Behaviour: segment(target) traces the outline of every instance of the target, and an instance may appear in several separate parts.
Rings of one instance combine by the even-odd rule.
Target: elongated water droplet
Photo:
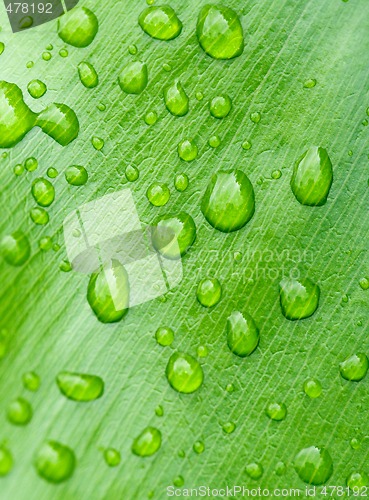
[[[180,173],[175,176],[174,183],[175,188],[177,191],[182,192],[186,190],[189,184],[189,179],[186,173]]]
[[[137,46],[133,44],[128,46],[128,52],[132,55],[136,55],[138,51]]]
[[[58,35],[65,43],[80,48],[90,45],[94,39],[98,31],[98,19],[92,11],[85,7],[76,7],[59,18],[58,19]]]
[[[88,286],[87,299],[91,308],[99,320],[104,323],[111,323],[119,321],[126,315],[129,305],[129,286],[128,275],[124,267],[114,259],[110,265],[106,265],[96,272],[92,274]]]
[[[297,455],[294,460],[294,467],[301,480],[308,484],[319,485],[326,483],[333,473],[333,462],[328,450],[314,446],[302,449]]]
[[[244,49],[243,30],[238,16],[234,10],[220,5],[206,5],[201,10],[198,18],[196,31],[198,40],[203,50],[210,56],[216,59],[230,59],[241,55]]]
[[[43,207],[47,207],[51,205],[55,198],[55,190],[52,184],[47,179],[43,178],[38,178],[33,181],[32,186],[32,195],[37,204]]]
[[[155,183],[151,184],[148,189],[146,194],[149,201],[153,206],[159,207],[164,206],[168,202],[170,197],[170,193],[169,189],[167,185],[163,183],[159,183],[155,182]]]
[[[120,452],[113,448],[109,448],[104,451],[104,457],[106,464],[110,467],[115,467],[119,465],[121,461],[121,457]]]
[[[199,282],[197,290],[197,299],[202,306],[207,307],[212,307],[217,304],[220,300],[222,295],[222,288],[220,283],[218,279],[214,278],[205,278]]]
[[[93,65],[87,62],[82,61],[78,65],[78,71],[80,80],[84,87],[91,89],[91,88],[95,88],[97,86],[99,82],[98,75]]]
[[[14,266],[21,266],[29,259],[31,251],[30,245],[29,241],[27,237],[22,231],[16,231],[11,234],[4,236],[1,241],[0,246],[0,250],[1,254],[7,263]]]
[[[46,92],[47,91],[47,87],[45,83],[37,79],[30,81],[27,87],[27,89],[29,93],[34,99],[38,99],[42,97]]]
[[[141,457],[145,457],[150,456],[156,453],[160,449],[161,445],[161,432],[157,429],[153,427],[147,427],[137,436],[133,442],[132,447],[132,452],[136,455]]]
[[[266,414],[271,420],[280,421],[284,420],[286,418],[287,414],[287,408],[285,404],[283,403],[271,403],[267,406],[266,410]]]
[[[216,118],[221,119],[226,117],[230,112],[232,107],[232,103],[231,100],[228,95],[221,95],[214,97],[210,102],[210,113]]]
[[[48,135],[61,145],[65,146],[75,140],[79,132],[79,121],[74,111],[65,104],[54,103],[50,105],[44,110],[40,112],[37,118],[36,124]]]
[[[161,417],[164,415],[164,410],[162,406],[160,405],[158,405],[155,410],[155,412],[156,416]]]
[[[5,44],[2,42],[0,42],[0,55],[2,55],[5,49]]]
[[[24,374],[23,374],[22,378],[23,384],[25,388],[26,389],[32,392],[36,392],[39,389],[41,382],[40,378],[38,374],[34,372],[28,372]]]
[[[183,116],[187,114],[189,110],[189,100],[179,80],[176,80],[173,84],[165,88],[164,93],[164,98],[165,104],[168,110],[172,115],[177,116]]]
[[[157,343],[162,346],[169,346],[173,343],[174,337],[174,331],[169,327],[159,327],[156,331],[155,336]]]
[[[246,474],[252,479],[257,480],[261,478],[264,472],[262,465],[259,463],[255,462],[253,463],[247,464],[245,468]]]
[[[38,473],[42,478],[51,483],[60,483],[70,478],[74,472],[76,464],[76,459],[73,450],[67,446],[55,441],[48,441],[43,444],[37,453],[35,459],[35,466]]]
[[[27,425],[31,420],[33,415],[33,411],[31,406],[29,402],[23,398],[19,397],[10,403],[7,410],[7,417],[10,423],[21,426]]]
[[[310,317],[316,310],[319,303],[320,291],[319,286],[314,283],[309,279],[301,279],[297,280],[291,279],[283,279],[280,283],[280,302],[283,315],[290,320],[296,320]]]
[[[182,25],[174,10],[169,6],[163,5],[165,6],[153,6],[146,9],[139,15],[139,24],[143,30],[145,32],[153,38],[166,41],[176,38],[181,33]]]
[[[204,377],[202,367],[195,358],[188,354],[176,352],[170,358],[166,368],[166,374],[168,381],[172,388],[179,392],[188,394],[194,392],[200,388],[203,382]]]
[[[179,143],[178,148],[178,154],[181,159],[187,162],[190,162],[196,159],[198,155],[198,150],[197,146],[194,141],[190,140],[184,140]]]
[[[81,402],[87,402],[95,400],[101,397],[104,391],[104,381],[99,376],[87,374],[68,372],[62,372],[57,375],[56,382],[62,394],[71,400]]]
[[[358,353],[349,357],[340,363],[340,373],[343,378],[350,381],[361,381],[366,375],[368,371],[369,365],[369,360],[365,353]]]
[[[13,458],[11,452],[3,445],[1,446],[0,447],[0,478],[9,474],[13,467]]]
[[[309,148],[296,163],[291,180],[291,188],[294,195],[301,204],[311,206],[321,206],[325,204],[333,181],[333,171],[331,162],[327,152],[324,148],[314,146]]]
[[[354,472],[349,475],[349,476],[346,481],[347,486],[354,492],[355,492],[356,496],[360,496],[361,495],[357,495],[359,492],[363,491],[365,496],[366,496],[367,488],[369,485],[369,477],[367,473],[363,472]]]
[[[165,258],[172,259],[177,259],[184,255],[193,244],[196,238],[196,226],[191,216],[185,212],[181,212],[177,215],[166,215],[159,218],[155,223],[152,232],[152,242],[155,249],[161,253]]]
[[[30,210],[30,216],[33,222],[37,225],[46,225],[49,221],[49,215],[47,211],[44,208],[40,207],[35,207]]]
[[[86,184],[88,180],[88,173],[86,169],[82,166],[77,165],[73,165],[68,167],[65,173],[65,177],[68,184],[75,186],[81,186]]]
[[[119,85],[121,89],[125,92],[129,94],[140,94],[146,87],[148,83],[148,71],[146,63],[138,61],[128,64],[121,72],[118,78]]]
[[[229,232],[238,230],[245,226],[248,221],[252,218],[255,210],[255,200],[254,191],[251,183],[247,176],[240,170],[231,170],[227,171],[220,171],[212,177],[204,195],[201,206],[201,210],[206,219],[214,228],[224,232]]]
[[[252,317],[246,313],[242,313],[238,311],[234,311],[227,319],[227,343],[230,350],[238,356],[243,357],[249,356],[256,348],[259,342],[259,331]]]
[[[369,279],[365,277],[364,277],[359,280],[359,284],[362,289],[365,290],[369,289]]]
[[[322,391],[322,386],[320,382],[316,379],[312,378],[306,380],[303,385],[303,389],[306,395],[313,399],[317,398],[321,395]]]

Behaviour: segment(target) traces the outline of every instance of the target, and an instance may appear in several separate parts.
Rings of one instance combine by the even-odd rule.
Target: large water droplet
[[[202,9],[199,15],[197,23],[197,36],[202,49],[210,56],[216,59],[230,59],[238,56],[242,54],[244,48],[243,31],[239,18],[235,11],[227,7],[219,5],[205,5]]]
[[[35,200],[37,204],[43,207],[47,207],[51,205],[55,198],[55,190],[51,182],[44,178],[38,178],[33,181],[32,186],[32,195]]]
[[[81,402],[87,402],[95,400],[101,397],[104,391],[104,381],[99,376],[87,374],[68,372],[62,372],[57,375],[56,380],[58,386],[62,394],[71,400]]]
[[[167,41],[176,38],[181,33],[182,25],[174,10],[169,6],[163,5],[165,6],[153,6],[146,9],[139,15],[139,24],[144,31],[153,38]]]
[[[129,304],[129,286],[128,275],[124,267],[118,261],[113,260],[111,264],[103,266],[100,270],[92,274],[88,284],[87,299],[91,308],[99,320],[104,323],[111,323],[119,321],[124,317],[128,310]]]
[[[354,496],[362,496],[358,494],[361,490],[363,492],[366,497],[367,495],[367,488],[369,485],[369,477],[367,473],[363,472],[352,472],[346,481],[347,486],[354,492],[357,494]]]
[[[3,445],[1,446],[0,447],[0,477],[6,476],[11,470],[13,466],[13,458],[11,452]]]
[[[7,263],[14,266],[21,266],[27,261],[30,256],[31,250],[29,241],[27,237],[22,231],[16,231],[11,234],[7,235],[3,237],[0,243],[0,250],[1,254]]]
[[[227,341],[229,349],[238,356],[243,357],[249,356],[256,348],[259,342],[259,331],[252,317],[246,313],[242,313],[238,311],[234,311],[227,319]]]
[[[220,283],[218,279],[214,278],[205,278],[199,282],[197,290],[197,300],[205,307],[211,307],[215,305],[220,301],[222,293],[222,288]]]
[[[333,462],[328,450],[314,446],[303,449],[296,455],[294,462],[295,469],[301,480],[308,484],[319,485],[326,483],[333,473]]]
[[[161,432],[157,429],[153,427],[147,427],[137,436],[133,442],[132,447],[132,452],[136,455],[143,457],[150,456],[156,453],[160,449],[161,445]]]
[[[92,89],[90,88],[95,88],[98,84],[99,82],[98,75],[93,65],[87,62],[82,61],[78,65],[78,71],[80,80],[83,85],[87,88]]]
[[[65,173],[65,177],[67,182],[71,185],[76,186],[81,186],[87,183],[88,179],[88,173],[86,169],[82,166],[74,165],[68,167]]]
[[[28,83],[27,89],[29,93],[34,99],[38,99],[42,97],[46,92],[47,91],[47,87],[45,83],[37,79],[33,80]]]
[[[316,310],[319,303],[320,291],[319,286],[314,283],[309,279],[303,279],[295,280],[286,278],[280,282],[280,302],[283,315],[290,320],[296,320],[310,317]]]
[[[360,381],[366,376],[369,366],[369,360],[365,353],[358,353],[349,357],[340,363],[340,373],[343,378],[350,381]]]
[[[173,354],[170,358],[166,368],[166,374],[168,381],[172,388],[179,392],[189,394],[187,393],[192,393],[199,389],[203,382],[204,377],[202,368],[198,361],[190,355],[178,352]]]
[[[172,115],[177,116],[183,116],[187,114],[189,110],[189,100],[179,80],[176,80],[173,84],[169,86],[164,89],[164,98],[165,104],[168,110]]]
[[[148,81],[148,71],[146,63],[138,61],[128,64],[121,72],[118,78],[118,81],[121,89],[125,92],[129,94],[139,94],[146,88]]]
[[[291,180],[291,189],[297,200],[303,205],[316,206],[320,206],[325,204],[333,181],[333,173],[331,161],[326,150],[320,147],[310,147],[296,163]]]
[[[79,121],[74,111],[66,105],[64,104],[53,103],[39,113],[36,123],[45,133],[51,137],[61,145],[65,146],[72,142],[78,135],[79,131]]]
[[[251,183],[247,176],[240,170],[230,170],[228,171],[219,171],[217,174],[213,175],[204,195],[201,206],[202,212],[206,219],[214,228],[224,232],[229,232],[241,229],[253,216],[255,209],[255,200],[254,191]]]
[[[177,215],[166,215],[161,217],[156,221],[152,230],[152,242],[156,250],[160,252],[165,257],[169,259],[177,259],[184,255],[193,244],[196,238],[196,226],[191,216],[185,212],[181,212]]]
[[[76,463],[75,455],[72,449],[67,446],[55,441],[48,441],[41,446],[35,457],[35,466],[38,473],[42,478],[52,483],[60,483],[70,478],[73,474]]]
[[[92,11],[85,7],[76,7],[69,12],[58,19],[58,35],[64,42],[79,48],[89,46],[94,39],[98,31],[98,19]]]
[[[29,402],[23,398],[19,397],[10,403],[7,410],[7,417],[10,422],[15,425],[23,426],[28,424],[31,420],[33,415],[33,411],[31,406]]]

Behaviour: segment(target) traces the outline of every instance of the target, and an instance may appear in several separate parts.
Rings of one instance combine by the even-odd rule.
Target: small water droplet
[[[156,453],[160,449],[161,445],[161,432],[157,429],[153,427],[147,427],[137,436],[133,442],[132,447],[132,452],[136,455],[141,457],[145,457],[150,456]]]
[[[186,139],[188,140],[186,140],[181,141],[178,145],[178,154],[181,159],[187,162],[190,162],[196,159],[198,155],[198,150],[197,146],[194,141]]]
[[[352,438],[350,441],[350,445],[352,449],[357,450],[361,448],[361,444],[359,440],[356,438]]]
[[[351,150],[348,151],[348,156],[351,157],[353,156],[353,151]]]
[[[197,91],[199,92],[196,92],[195,96],[198,101],[199,101],[203,100],[204,96],[204,95],[201,91]]]
[[[157,343],[162,346],[169,346],[173,343],[174,339],[174,331],[169,327],[159,327],[156,331],[155,336]]]
[[[47,176],[52,179],[56,178],[58,175],[58,170],[53,167],[49,167],[47,171]]]
[[[25,166],[26,170],[30,172],[35,171],[38,167],[38,162],[36,158],[32,157],[28,158],[27,158],[25,162]]]
[[[220,95],[213,98],[210,102],[209,106],[211,115],[216,118],[221,119],[226,117],[230,113],[232,106],[232,102],[228,95]]]
[[[178,488],[182,487],[183,486],[185,482],[183,476],[179,475],[180,476],[176,476],[173,481],[173,485]]]
[[[68,56],[68,50],[64,48],[62,48],[61,50],[60,48],[59,55],[63,58],[69,57]]]
[[[46,50],[53,50],[53,48],[54,48],[52,44],[48,44],[46,47]]]
[[[182,24],[175,12],[170,6],[165,5],[156,7],[155,6],[149,7],[142,12],[139,17],[139,24],[145,33],[156,39],[167,41],[176,38],[182,32]]]
[[[92,11],[85,7],[75,7],[69,12],[58,18],[58,35],[64,42],[75,47],[81,48],[90,45],[94,39],[98,31],[98,19]]]
[[[46,61],[47,61],[51,60],[52,56],[52,54],[50,52],[46,51],[42,53],[42,59]]]
[[[321,395],[322,391],[322,386],[318,379],[311,378],[306,380],[305,381],[303,385],[303,389],[306,395],[313,399],[317,398]]]
[[[165,104],[168,110],[172,115],[180,117],[184,116],[188,113],[189,109],[189,100],[187,95],[182,85],[179,80],[175,80],[174,83],[164,89],[164,98]]]
[[[345,379],[349,381],[360,381],[366,376],[369,366],[369,360],[365,353],[358,353],[350,356],[339,364],[340,372],[341,376]]]
[[[223,424],[222,427],[223,430],[226,434],[230,434],[234,432],[236,428],[236,424],[235,423],[230,421]]]
[[[9,422],[15,425],[22,426],[27,425],[31,421],[33,414],[32,408],[29,402],[23,398],[19,397],[10,403],[7,409],[7,418]]]
[[[76,165],[72,165],[67,168],[65,174],[66,181],[71,185],[76,186],[81,186],[86,184],[88,180],[88,173],[86,169],[82,166]]]
[[[164,415],[164,410],[162,406],[160,405],[158,405],[155,410],[155,412],[156,416],[161,417]]]
[[[23,165],[21,164],[17,164],[19,165],[15,165],[15,167],[13,169],[14,174],[17,176],[18,176],[22,175],[25,169]]]
[[[166,72],[170,72],[172,70],[172,66],[170,64],[166,63],[163,64],[163,68]]]
[[[60,483],[70,478],[74,472],[76,464],[76,459],[73,450],[67,446],[55,441],[49,441],[44,443],[38,451],[35,458],[35,466],[38,473],[42,478],[51,483]]]
[[[196,226],[191,216],[185,212],[181,212],[177,215],[166,215],[159,218],[155,223],[152,232],[152,242],[155,249],[160,252],[160,254],[169,259],[177,259],[184,255],[193,244],[196,238]]]
[[[264,471],[262,466],[260,463],[254,462],[256,463],[251,463],[246,465],[245,470],[248,476],[252,479],[257,480],[261,478],[263,474]]]
[[[202,368],[198,361],[190,355],[176,351],[170,358],[166,368],[166,374],[168,381],[172,388],[179,392],[188,394],[194,392],[200,388],[203,382],[204,377]]]
[[[146,113],[144,119],[145,123],[150,126],[154,125],[157,121],[158,120],[158,116],[156,111],[150,111]]]
[[[276,475],[281,476],[285,474],[287,468],[284,462],[281,461],[276,464],[276,466],[275,471]]]
[[[132,55],[136,55],[138,51],[137,46],[133,44],[130,44],[128,48],[128,52]]]
[[[259,342],[259,331],[252,317],[246,313],[242,313],[238,311],[234,311],[227,319],[227,343],[230,350],[238,356],[243,357],[249,356],[256,348]]]
[[[177,191],[182,192],[186,190],[189,184],[189,179],[186,173],[180,173],[175,176],[174,183],[175,188]]]
[[[247,150],[251,149],[252,145],[250,141],[246,140],[244,140],[242,144],[242,148],[245,150]]]
[[[290,320],[296,320],[310,317],[316,310],[319,304],[320,290],[319,286],[314,283],[309,279],[301,279],[297,280],[291,279],[283,279],[280,283],[280,302],[283,315]]]
[[[193,446],[193,449],[196,454],[202,454],[205,450],[205,444],[201,441],[196,441]]]
[[[26,389],[30,391],[35,392],[39,389],[41,382],[40,378],[38,374],[32,371],[33,372],[28,372],[23,374],[22,378],[23,384],[25,388]]]
[[[199,345],[197,349],[197,356],[201,358],[204,358],[208,356],[209,352],[207,346],[203,345]]]
[[[110,467],[115,467],[119,465],[121,461],[121,457],[120,452],[113,448],[107,448],[104,452],[104,457],[106,464]]]
[[[0,445],[0,477],[3,477],[10,473],[13,467],[13,458],[11,453],[8,448],[7,449],[4,445]]]
[[[78,72],[80,80],[84,87],[89,88],[89,89],[94,88],[98,85],[99,81],[98,75],[93,65],[87,62],[83,61],[78,64]]]
[[[315,79],[308,79],[304,82],[303,86],[304,88],[308,88],[309,89],[315,87],[317,83],[317,80]]]
[[[149,186],[148,191],[147,189],[146,195],[149,201],[153,206],[160,207],[165,205],[169,201],[170,195],[170,190],[166,184],[162,183],[155,182]]]
[[[34,99],[38,99],[42,97],[46,92],[47,91],[47,87],[45,83],[40,80],[36,79],[31,81],[28,84],[27,89],[29,93]]]
[[[186,454],[184,450],[179,450],[178,455],[178,457],[183,459],[184,458],[186,457]]]
[[[229,393],[233,393],[235,389],[234,384],[230,383],[228,385],[227,383],[226,390]]]
[[[328,451],[324,448],[321,448],[314,446],[302,449],[297,455],[294,460],[294,467],[301,480],[308,484],[319,485],[326,483],[333,473],[333,464],[332,459]]]
[[[197,290],[197,299],[202,306],[209,308],[219,303],[222,295],[222,288],[220,283],[218,279],[214,278],[205,278],[199,282]]]
[[[266,415],[272,420],[277,421],[281,421],[285,419],[287,415],[287,408],[285,404],[283,403],[270,403],[267,407],[265,411],[266,411]]]
[[[91,140],[92,145],[97,151],[101,151],[104,146],[104,141],[102,138],[95,136],[93,136]]]
[[[274,170],[271,175],[272,178],[276,180],[281,178],[282,174],[281,170]]]
[[[135,166],[129,165],[128,165],[125,170],[125,175],[128,181],[131,182],[135,182],[139,177],[139,171]]]
[[[34,62],[33,61],[29,61],[26,63],[26,67],[29,69],[33,67],[34,66]]]
[[[46,225],[49,221],[49,215],[47,211],[44,208],[40,207],[35,207],[30,210],[30,216],[33,222],[37,225]]]
[[[104,392],[104,381],[99,376],[87,374],[68,372],[62,372],[57,375],[56,380],[59,389],[64,396],[71,400],[79,402],[86,402],[93,401],[101,397]]]
[[[22,231],[16,231],[11,234],[4,236],[1,241],[0,246],[0,251],[3,257],[8,264],[15,266],[21,266],[29,259],[31,251],[30,245],[29,241],[27,237]]]
[[[208,143],[210,147],[215,148],[219,147],[221,143],[221,140],[219,136],[218,135],[214,135],[209,138]]]
[[[32,186],[32,195],[37,204],[42,207],[46,207],[50,206],[53,202],[55,198],[55,190],[52,184],[47,179],[43,178],[38,178],[33,181]]]
[[[238,263],[240,263],[242,260],[242,253],[238,251],[236,251],[235,253],[234,251],[233,257],[234,261]]]
[[[52,241],[51,237],[47,236],[42,238],[39,240],[39,248],[43,251],[49,251],[52,247]]]
[[[365,290],[369,289],[369,279],[368,279],[365,277],[364,277],[359,280],[359,284],[362,289]]]
[[[72,271],[73,268],[71,263],[67,260],[65,259],[61,261],[59,265],[59,269],[63,272],[67,273]]]
[[[261,113],[259,112],[253,112],[250,114],[250,118],[252,122],[256,124],[260,122],[261,118]]]
[[[97,109],[102,112],[104,112],[106,109],[106,105],[104,103],[100,103],[97,105]]]
[[[143,92],[146,87],[148,83],[148,71],[146,63],[136,61],[128,64],[121,72],[118,78],[119,85],[121,89],[125,92],[129,94],[135,94],[137,95]]]

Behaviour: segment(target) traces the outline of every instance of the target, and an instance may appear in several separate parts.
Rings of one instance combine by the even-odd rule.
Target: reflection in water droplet
[[[55,190],[52,184],[47,179],[43,178],[38,178],[33,181],[32,186],[32,195],[37,204],[42,207],[46,207],[50,206],[53,202],[55,198]]]
[[[175,176],[174,183],[175,188],[177,191],[182,192],[186,190],[189,184],[189,179],[186,173],[180,173]]]
[[[38,166],[38,162],[36,158],[30,157],[31,158],[27,158],[25,162],[25,167],[27,171],[31,172],[36,170]]]
[[[159,207],[164,206],[168,202],[170,197],[170,193],[169,189],[167,185],[163,183],[157,183],[157,182],[150,185],[146,193],[148,199],[150,203],[154,206]]]
[[[355,492],[357,497],[359,492],[363,492],[366,497],[367,488],[369,485],[369,477],[367,473],[363,472],[352,472],[346,481],[347,486],[354,492]]]
[[[188,162],[192,161],[196,159],[198,155],[198,150],[197,146],[194,141],[190,140],[182,140],[178,145],[178,154],[181,159],[187,162]]]
[[[162,346],[169,346],[173,343],[174,339],[174,331],[169,327],[159,327],[156,331],[155,336],[157,343]]]
[[[283,403],[271,403],[267,406],[266,411],[266,415],[272,420],[277,421],[281,421],[285,419],[287,415],[287,408],[285,404]]]
[[[86,184],[88,180],[88,173],[86,169],[82,166],[76,165],[72,165],[67,168],[65,174],[66,181],[71,185],[76,186],[81,186]]]
[[[213,98],[210,102],[210,113],[211,113],[213,117],[220,119],[225,118],[230,112],[232,107],[232,103],[231,100],[228,95],[221,95]]]
[[[173,84],[169,86],[164,89],[164,98],[165,104],[168,110],[172,115],[181,117],[187,114],[189,110],[189,100],[187,95],[184,89],[179,80],[175,80]]]
[[[30,216],[33,222],[37,225],[46,225],[49,221],[49,215],[48,213],[44,208],[40,207],[34,207],[36,208],[32,208],[30,212]]]
[[[321,395],[322,391],[322,386],[318,379],[311,378],[306,380],[305,381],[303,385],[303,389],[306,395],[313,399],[317,398]]]

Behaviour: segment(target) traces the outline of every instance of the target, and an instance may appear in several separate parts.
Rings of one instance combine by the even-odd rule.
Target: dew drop
[[[360,441],[356,438],[352,438],[350,441],[350,445],[353,450],[357,450],[361,448],[361,446]]]
[[[132,447],[132,452],[136,455],[141,457],[145,457],[150,456],[156,453],[160,449],[161,445],[161,432],[157,429],[153,427],[147,427],[137,436],[133,442]]]
[[[282,174],[281,170],[274,170],[271,175],[272,179],[275,179],[276,180],[281,178]]]
[[[157,111],[151,111],[147,112],[144,118],[145,123],[150,126],[155,124],[157,122],[158,116],[156,112]]]
[[[148,71],[146,63],[136,61],[128,64],[121,72],[118,78],[119,85],[121,89],[125,92],[129,94],[141,94],[146,87],[148,83]]]
[[[59,18],[58,19],[58,35],[64,42],[75,47],[81,48],[90,45],[94,39],[98,31],[98,20],[94,13],[85,7],[76,7]]]
[[[190,355],[176,351],[170,358],[166,368],[166,374],[168,381],[172,388],[179,392],[188,394],[194,392],[200,388],[203,382],[204,377],[202,368],[198,361]]]
[[[254,191],[251,183],[247,176],[240,170],[230,170],[226,171],[220,171],[211,178],[203,198],[201,206],[201,210],[204,216],[211,226],[223,232],[230,232],[238,230],[245,226],[248,221],[252,218],[255,210],[255,200]]]
[[[33,61],[29,61],[26,63],[26,67],[29,69],[33,67],[34,66],[34,62]]]
[[[60,48],[59,55],[63,58],[69,57],[68,56],[68,50],[64,48],[62,48],[61,50]]]
[[[29,241],[27,237],[22,231],[16,231],[11,234],[7,235],[3,237],[0,243],[0,251],[3,257],[7,263],[16,267],[21,266],[29,259],[31,251],[30,245]]]
[[[317,80],[315,79],[309,79],[304,82],[303,87],[308,89],[313,88],[316,86],[317,82]]]
[[[37,225],[46,225],[49,221],[49,215],[47,211],[44,208],[40,207],[35,207],[30,210],[30,216],[33,222]]]
[[[128,165],[125,170],[125,175],[128,181],[131,182],[135,182],[139,177],[139,170],[134,166]]]
[[[159,327],[156,331],[155,336],[157,343],[162,346],[169,346],[173,343],[174,339],[174,331],[169,327]]]
[[[119,465],[121,461],[121,457],[120,452],[113,448],[107,448],[104,452],[104,457],[106,464],[110,467],[115,467]]]
[[[3,477],[9,474],[13,467],[13,458],[11,452],[4,445],[0,445],[0,477]]]
[[[164,410],[162,406],[160,405],[158,405],[155,410],[155,412],[156,416],[161,417],[164,415]]]
[[[260,122],[261,118],[261,116],[260,112],[253,112],[250,114],[250,118],[252,122],[256,124]]]
[[[281,461],[276,464],[276,466],[275,471],[276,475],[281,476],[285,474],[287,468],[284,462]]]
[[[99,82],[98,75],[93,65],[87,62],[83,61],[78,64],[78,72],[80,80],[84,87],[91,89],[91,88],[95,88],[98,84]]]
[[[173,84],[169,86],[164,89],[164,98],[165,104],[168,110],[172,115],[180,117],[186,115],[189,110],[189,100],[187,95],[184,89],[179,80],[175,80]]]
[[[285,404],[283,403],[271,403],[267,406],[266,411],[266,415],[272,420],[277,421],[281,421],[285,419],[287,415],[287,408]]]
[[[32,186],[32,195],[37,204],[42,207],[46,207],[50,206],[53,202],[55,198],[55,190],[52,184],[47,179],[43,178],[38,178],[33,181]]]
[[[350,356],[339,364],[340,372],[341,376],[345,379],[349,381],[360,381],[366,376],[369,366],[369,360],[365,353],[358,353]]]
[[[138,22],[144,32],[153,38],[166,41],[174,39],[181,33],[182,25],[174,10],[169,6],[163,5],[165,6],[153,6],[146,9],[140,14]]]
[[[133,44],[128,46],[128,52],[132,55],[136,55],[138,51],[137,46]]]
[[[227,343],[230,350],[238,356],[243,357],[249,356],[256,348],[259,342],[259,331],[252,317],[246,313],[242,313],[238,311],[234,311],[227,319]]]
[[[225,118],[230,112],[232,107],[232,103],[231,100],[228,95],[221,95],[213,98],[210,102],[210,112],[213,117],[220,119]]]
[[[52,247],[52,241],[51,237],[47,236],[42,238],[39,240],[39,248],[43,251],[49,251]]]
[[[220,283],[218,279],[214,278],[205,278],[199,282],[197,290],[197,299],[202,306],[209,308],[219,303],[222,295],[222,288]]]
[[[25,388],[26,389],[32,392],[36,392],[39,389],[41,382],[40,378],[38,374],[34,372],[28,372],[23,374],[22,379],[23,384]]]
[[[186,190],[189,184],[189,179],[186,173],[180,173],[175,176],[174,183],[175,188],[178,192],[182,192]]]
[[[360,491],[364,491],[365,496],[366,495],[366,491],[368,486],[369,486],[369,475],[364,472],[352,472],[348,478],[347,477],[346,483],[349,488],[356,493],[356,497]]]
[[[15,425],[21,426],[25,426],[31,421],[33,414],[32,408],[29,402],[23,398],[19,397],[10,403],[7,409],[7,418],[9,422]]]
[[[194,141],[186,139],[188,140],[186,140],[181,141],[178,145],[178,154],[181,159],[187,162],[190,162],[196,159],[198,155],[198,150],[197,146]]]
[[[155,182],[155,183],[151,184],[148,189],[146,193],[147,197],[149,201],[153,206],[160,207],[165,205],[169,201],[170,195],[170,191],[167,185],[163,183],[159,183]]]
[[[36,123],[43,131],[61,145],[65,146],[72,142],[78,135],[79,131],[79,121],[74,111],[66,105],[64,104],[53,103],[39,113]]]
[[[42,59],[46,61],[50,61],[52,57],[52,54],[50,52],[46,51],[42,53]]]
[[[203,50],[210,56],[216,59],[230,59],[241,55],[244,49],[243,30],[238,16],[234,10],[220,5],[206,5],[201,10],[198,18],[196,31],[198,40]]]
[[[359,284],[362,289],[365,290],[369,289],[369,280],[366,278],[364,277],[359,280]]]
[[[77,165],[73,165],[68,167],[65,173],[65,177],[68,184],[75,186],[81,186],[86,184],[88,180],[88,173],[86,169],[82,166]]]
[[[204,358],[208,356],[209,352],[207,346],[201,345],[197,348],[197,356],[200,358]]]
[[[185,212],[181,212],[177,215],[166,215],[159,218],[155,223],[152,232],[152,242],[155,249],[166,258],[171,259],[178,259],[186,253],[193,244],[196,238],[196,226],[191,216]]]
[[[246,464],[245,470],[247,475],[252,479],[257,480],[261,478],[262,476],[264,471],[262,465],[256,462],[255,463],[251,463],[247,465]]]
[[[208,143],[210,147],[215,148],[219,147],[221,143],[221,140],[219,136],[218,135],[214,135],[209,138]]]
[[[294,460],[294,467],[301,480],[308,484],[319,485],[326,483],[333,473],[333,462],[328,450],[314,446],[302,449],[296,456]]]
[[[245,150],[247,150],[251,149],[252,145],[250,141],[246,140],[244,140],[242,144],[242,148]]]
[[[56,376],[56,381],[60,391],[65,397],[71,400],[79,402],[86,402],[93,401],[101,397],[104,392],[104,381],[98,376],[94,375],[70,372],[61,372]]]
[[[43,444],[37,453],[35,459],[35,466],[38,473],[42,478],[51,483],[60,483],[68,479],[73,475],[76,464],[76,459],[73,450],[67,446],[55,441],[48,441]]]
[[[322,385],[317,379],[311,378],[306,380],[305,381],[303,385],[303,389],[306,395],[312,399],[316,399],[317,398],[321,395],[322,391]]]
[[[104,146],[104,141],[102,138],[95,136],[93,136],[91,140],[92,145],[97,151],[101,151]]]
[[[230,421],[223,424],[222,427],[223,430],[226,434],[230,434],[234,432],[236,428],[236,424],[235,423]]]
[[[53,167],[49,167],[47,171],[47,176],[52,179],[56,178],[58,175],[58,170]]]
[[[32,157],[28,158],[27,158],[25,162],[25,166],[26,170],[30,172],[35,171],[38,167],[38,162],[36,158]]]
[[[291,279],[283,279],[280,283],[280,302],[283,315],[290,320],[296,320],[310,317],[316,310],[319,304],[320,290],[319,286],[314,283],[309,279],[301,279],[297,280]]]
[[[17,164],[19,165],[15,165],[15,167],[13,169],[14,174],[17,176],[19,176],[23,174],[24,170],[25,170],[23,165],[21,164]]]
[[[173,481],[173,485],[178,488],[181,488],[184,484],[185,482],[183,476],[179,475],[180,476],[176,476]]]
[[[28,83],[27,89],[29,93],[34,99],[38,99],[42,97],[46,92],[47,91],[47,87],[45,83],[37,79],[33,80]]]
[[[67,273],[72,271],[72,264],[67,260],[65,259],[61,261],[59,265],[59,269],[63,272]]]
[[[0,55],[2,55],[5,49],[5,44],[2,42],[0,42]]]
[[[195,96],[198,101],[199,101],[203,100],[204,96],[204,95],[201,91],[197,91],[199,92],[196,92]]]
[[[196,454],[202,454],[205,450],[205,444],[201,441],[196,441],[193,446],[193,449]]]
[[[226,389],[227,392],[229,393],[233,393],[235,389],[234,385],[232,383],[228,383],[230,384],[227,384]]]

